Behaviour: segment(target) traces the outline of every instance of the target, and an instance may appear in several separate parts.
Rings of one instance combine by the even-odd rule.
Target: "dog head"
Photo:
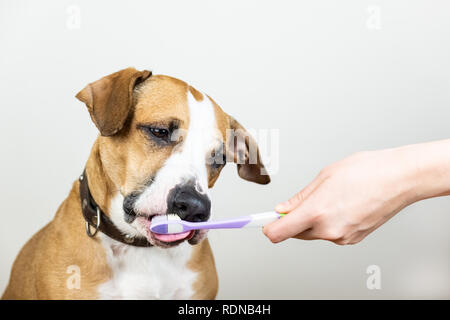
[[[100,132],[98,140],[98,157],[104,174],[114,189],[109,211],[110,218],[120,230],[133,236],[146,237],[150,243],[163,247],[170,247],[187,240],[192,244],[199,243],[205,236],[205,231],[173,235],[157,235],[149,231],[152,217],[162,214],[173,213],[188,221],[205,221],[209,219],[211,204],[208,189],[213,186],[226,162],[231,161],[236,163],[239,176],[246,180],[266,185],[270,180],[261,161],[258,148],[254,140],[236,120],[227,114],[208,96],[198,91],[181,80],[161,75],[152,76],[150,71],[139,71],[133,68],[128,68],[112,74],[90,84],[77,94],[77,98],[86,104],[93,121]]]

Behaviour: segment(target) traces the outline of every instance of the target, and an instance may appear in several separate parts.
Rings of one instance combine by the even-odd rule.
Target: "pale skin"
[[[450,139],[376,151],[359,152],[324,168],[313,181],[289,200],[276,206],[275,211],[287,213],[284,217],[264,227],[263,232],[272,242],[277,243],[290,238],[309,240],[319,239],[328,240],[341,245],[356,244],[407,206],[415,202],[434,197],[450,195]]]

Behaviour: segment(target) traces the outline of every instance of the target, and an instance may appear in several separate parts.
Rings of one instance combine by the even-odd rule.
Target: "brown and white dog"
[[[3,299],[214,299],[217,292],[218,282],[213,255],[204,231],[169,237],[157,235],[149,231],[152,217],[159,214],[175,213],[187,221],[204,221],[210,218],[210,205],[209,190],[214,184],[227,159],[238,163],[238,175],[244,179],[262,184],[271,181],[261,162],[257,147],[251,152],[254,141],[237,121],[225,113],[211,98],[178,79],[129,68],[107,76],[88,85],[76,97],[86,104],[92,119],[101,133],[93,146],[85,171],[89,190],[98,207],[122,234],[129,238],[144,239],[150,246],[140,247],[113,240],[101,231],[93,238],[86,234],[80,199],[80,180],[75,182],[70,193],[58,210],[53,220],[30,239],[16,258]],[[67,285],[71,270],[79,272],[79,286]]]

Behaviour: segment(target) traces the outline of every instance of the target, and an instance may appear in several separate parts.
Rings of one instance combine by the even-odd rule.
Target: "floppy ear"
[[[89,111],[92,120],[103,136],[112,136],[122,129],[130,113],[133,103],[133,90],[136,85],[150,77],[152,73],[146,70],[140,71],[133,68],[127,68],[104,77],[88,85],[76,95],[76,98],[85,103]]]
[[[261,160],[258,145],[254,139],[240,123],[233,118],[229,116],[229,130],[227,130],[227,161],[230,160],[236,163],[239,176],[243,179],[261,184],[267,184],[270,182],[270,178]]]

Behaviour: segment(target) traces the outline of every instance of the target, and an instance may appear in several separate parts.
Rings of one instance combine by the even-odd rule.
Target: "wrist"
[[[401,147],[397,149],[401,156],[400,158],[403,163],[407,173],[405,177],[408,186],[408,202],[411,203],[429,198],[446,195],[450,195],[450,139],[440,141],[411,145]]]

